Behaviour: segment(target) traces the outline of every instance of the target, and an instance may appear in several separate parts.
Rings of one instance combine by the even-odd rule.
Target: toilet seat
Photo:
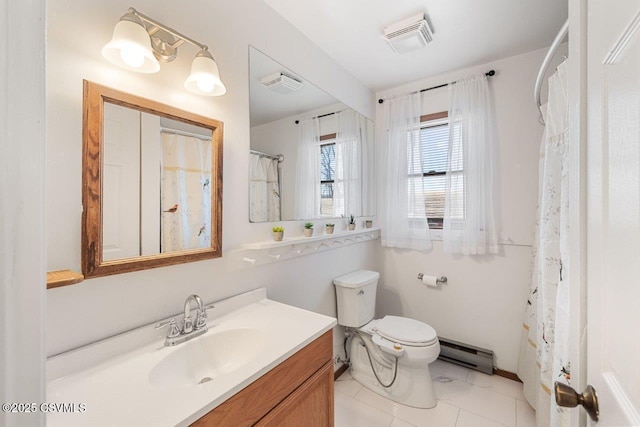
[[[434,344],[438,341],[436,331],[429,325],[414,319],[396,316],[386,316],[382,319],[377,321],[375,325],[375,332],[379,335],[391,341],[410,346],[428,346]]]

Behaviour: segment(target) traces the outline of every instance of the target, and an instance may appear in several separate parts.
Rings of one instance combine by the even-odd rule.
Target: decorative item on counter
[[[351,214],[349,219],[348,226],[348,230],[351,231],[355,230],[355,225],[356,227],[354,215],[352,214]]]
[[[310,222],[308,222],[304,224],[304,230],[303,230],[305,238],[306,237],[311,237],[313,234],[313,228],[314,224]]]
[[[365,226],[367,229],[372,228],[373,222],[372,220],[366,220],[365,222]]]
[[[273,240],[277,242],[283,241],[283,237],[285,228],[282,226],[275,226],[272,228],[273,236]]]
[[[334,230],[335,224],[331,223],[327,223],[325,227],[326,234],[333,234]]]

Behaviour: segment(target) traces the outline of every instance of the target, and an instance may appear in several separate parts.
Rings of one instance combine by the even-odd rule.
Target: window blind
[[[446,188],[446,174],[448,159],[449,131],[449,124],[441,122],[437,124],[424,123],[420,130],[420,141],[422,165],[422,172],[421,176],[414,175],[409,177],[409,192],[414,191],[423,195],[416,200],[424,200],[426,213],[430,228],[442,228],[445,210]],[[464,198],[464,184],[461,174],[460,179],[452,180],[451,196]],[[462,152],[454,153],[456,157],[451,164],[462,166]],[[410,217],[417,217],[418,207],[410,207]],[[452,217],[463,217],[462,207],[459,212],[452,212]],[[462,167],[460,167],[454,174],[462,171]]]

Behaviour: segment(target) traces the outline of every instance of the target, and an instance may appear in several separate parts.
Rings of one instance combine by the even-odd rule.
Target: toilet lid
[[[410,345],[427,345],[437,341],[437,336],[436,331],[429,325],[413,319],[395,316],[386,316],[377,323],[376,327],[378,334],[388,339],[393,341]]]

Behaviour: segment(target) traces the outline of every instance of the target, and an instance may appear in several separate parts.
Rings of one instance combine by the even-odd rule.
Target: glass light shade
[[[226,89],[219,76],[218,66],[209,52],[201,50],[193,61],[190,74],[184,84],[185,88],[192,92],[202,95],[211,96],[219,96],[226,93]]]
[[[160,71],[160,66],[152,51],[150,37],[143,25],[139,23],[128,20],[120,20],[114,28],[112,40],[102,48],[102,55],[112,63],[122,68],[142,73],[154,73]]]

